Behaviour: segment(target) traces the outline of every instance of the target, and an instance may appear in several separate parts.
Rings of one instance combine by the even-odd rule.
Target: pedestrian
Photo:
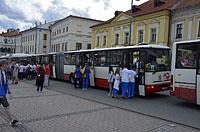
[[[119,92],[120,78],[120,69],[118,68],[116,68],[115,74],[114,79],[115,77],[114,82],[114,83],[112,91],[112,98],[116,98],[117,96],[118,90]]]
[[[48,87],[49,85],[49,81],[50,71],[49,64],[45,64],[45,74],[44,87]]]
[[[82,73],[83,75],[83,85],[82,90],[86,90],[87,92],[88,88],[88,84],[89,82],[90,72],[91,72],[89,67],[87,63],[86,63],[84,68],[83,69]]]
[[[110,96],[112,91],[113,85],[114,76],[114,72],[112,66],[109,66],[108,77],[107,81],[108,79],[109,91],[108,96]]]
[[[128,94],[128,98],[130,98],[134,97],[134,91],[135,83],[135,79],[137,76],[137,74],[135,70],[136,70],[136,69],[133,65],[129,71],[129,83]]]
[[[23,80],[23,72],[25,67],[22,65],[24,64],[20,64],[19,69],[19,79],[22,80]]]
[[[81,88],[81,83],[80,85],[81,81],[80,82],[81,78],[81,72],[80,65],[76,65],[76,67],[74,73],[74,87],[77,88]]]
[[[6,97],[7,93],[10,94],[11,94],[10,89],[8,87],[8,81],[6,73],[6,71],[8,67],[8,63],[6,59],[2,59],[1,61],[0,59],[0,105],[1,105],[5,108],[5,112],[9,120],[11,125],[13,126],[18,124],[20,122],[13,116],[15,115],[12,115],[9,108],[9,104]]]
[[[43,66],[39,64],[37,75],[37,90],[38,92],[40,90],[42,93],[44,81],[44,71],[45,73]]]
[[[13,67],[13,75],[12,84],[18,84],[18,77],[19,67],[15,60],[12,61]]]
[[[125,65],[121,73],[122,81],[122,92],[121,97],[124,99],[126,99],[126,96],[128,91],[129,77],[129,70],[127,69],[128,65]]]

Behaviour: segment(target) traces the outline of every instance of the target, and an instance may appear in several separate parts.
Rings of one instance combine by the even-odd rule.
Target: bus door
[[[86,54],[87,57],[89,57],[89,61],[88,59],[89,63],[87,64],[90,64],[90,71],[91,69],[90,78],[90,86],[95,86],[95,81],[94,77],[95,79],[95,74],[94,61],[94,56],[91,54]]]
[[[187,44],[183,44],[177,45],[176,56],[176,61],[174,73],[174,82],[175,92],[175,96],[181,99],[186,100],[190,102],[196,103],[196,91],[198,86],[196,85],[199,85],[198,79],[199,75],[197,75],[197,54],[198,48],[197,50],[197,45],[194,45],[186,43]]]
[[[59,53],[57,54],[56,55],[56,60],[55,65],[56,75],[57,79],[61,79],[64,80],[64,63],[65,55],[63,53]]]
[[[200,104],[200,51],[198,54],[198,64],[197,77],[197,91],[196,89],[197,96],[196,94],[197,98],[196,96],[197,99],[197,102],[196,102],[199,106]],[[199,48],[200,48],[200,47],[199,46]],[[198,50],[199,52],[199,49]]]
[[[53,57],[54,59],[53,55],[49,55],[49,63],[50,73],[50,77],[53,78],[54,78],[53,76],[54,70],[53,72],[53,68],[55,61],[53,61]]]
[[[141,96],[145,96],[146,92],[145,94],[145,80],[144,82],[145,78],[145,56],[146,58],[145,54],[146,56],[145,52],[140,51],[140,52],[138,51],[133,53],[136,54],[138,57],[139,55],[139,59],[137,56],[136,60],[137,58],[136,67],[136,71],[138,75],[138,78],[136,78],[136,82],[137,86],[136,91],[138,87],[138,94]]]
[[[56,57],[57,57],[55,53],[52,57],[52,77],[55,78],[56,78]]]
[[[139,51],[133,51],[131,56],[131,60],[133,61],[131,61],[133,66],[136,68],[136,72],[138,75],[139,76],[135,78],[135,89],[134,90],[137,95],[139,94],[139,85],[141,85],[141,81],[140,80],[141,76],[142,75],[138,74],[139,70]]]

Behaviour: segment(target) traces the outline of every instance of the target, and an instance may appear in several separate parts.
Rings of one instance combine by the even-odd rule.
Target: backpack
[[[43,80],[44,78],[44,69],[42,68],[40,68],[38,72],[38,76],[37,74],[39,80]]]

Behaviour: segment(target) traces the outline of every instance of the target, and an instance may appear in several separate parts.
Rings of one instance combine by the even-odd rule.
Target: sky
[[[21,32],[22,31],[29,28],[34,26],[36,22],[40,22],[44,23],[46,21],[48,22],[57,20],[61,19],[70,15],[72,15],[90,18],[98,20],[102,20],[105,21],[113,17],[116,10],[122,11],[126,11],[130,9],[131,4],[131,0],[0,0],[0,32],[5,31],[10,28],[15,28],[15,29],[19,28]],[[148,0],[135,0],[132,2],[136,5],[142,4]]]

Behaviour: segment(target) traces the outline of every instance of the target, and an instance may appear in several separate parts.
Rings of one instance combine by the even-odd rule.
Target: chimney
[[[21,32],[20,31],[20,29],[17,29],[17,33]]]
[[[154,0],[154,6],[156,7],[160,5],[162,3],[161,0]]]
[[[136,10],[140,10],[141,9],[136,6],[138,5],[133,5],[131,11],[132,9],[132,13],[138,11]]]
[[[46,19],[44,23],[46,24]]]
[[[123,11],[115,11],[115,16],[117,16]]]

